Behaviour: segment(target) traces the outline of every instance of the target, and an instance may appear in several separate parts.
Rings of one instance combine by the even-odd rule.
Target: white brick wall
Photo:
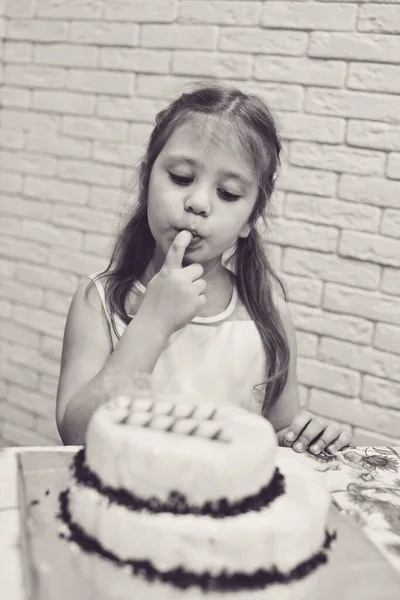
[[[275,195],[272,258],[288,288],[298,339],[301,404],[314,412],[351,424],[360,443],[400,443],[400,109],[400,5],[393,0],[362,3],[352,1],[170,0],[0,0],[1,102],[0,153],[0,444],[48,444],[60,442],[54,424],[55,397],[63,331],[69,303],[80,278],[104,266],[117,221],[116,212],[125,205],[128,181],[138,163],[156,113],[181,91],[184,83],[213,77],[259,94],[273,107],[285,145],[283,165]]]

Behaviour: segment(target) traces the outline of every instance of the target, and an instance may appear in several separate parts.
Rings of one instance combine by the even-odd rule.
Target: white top
[[[196,317],[187,325],[171,335],[157,362],[153,372],[152,379],[155,391],[162,391],[166,393],[181,393],[190,397],[201,396],[215,403],[229,402],[257,413],[261,413],[267,369],[266,357],[261,338],[254,322],[239,297],[235,286],[228,307],[219,314],[211,317]],[[105,294],[102,280],[95,280],[94,274],[89,277],[93,279],[100,297],[110,328],[110,333],[114,349],[118,341],[111,324],[111,316],[105,300]],[[134,288],[137,298],[137,309],[146,291],[146,287],[137,281]],[[120,337],[124,333],[126,326],[118,315],[114,315],[115,324]]]

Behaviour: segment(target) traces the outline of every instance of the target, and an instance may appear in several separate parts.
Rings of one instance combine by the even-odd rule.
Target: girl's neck
[[[234,275],[228,270],[218,260],[218,263],[204,265],[204,272],[202,277],[207,283],[207,287],[205,292],[206,298],[206,302],[197,316],[202,317],[215,316],[227,308],[232,297],[234,282]],[[147,287],[148,283],[157,274],[158,270],[151,260],[149,264],[140,280],[143,285]]]

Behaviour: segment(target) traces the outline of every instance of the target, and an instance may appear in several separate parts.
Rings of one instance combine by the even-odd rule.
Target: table
[[[344,570],[351,571],[353,558],[359,570],[361,588],[363,574],[367,573],[370,580],[361,590],[352,583],[348,589],[348,595],[340,593],[341,600],[363,597],[364,600],[398,600],[400,596],[400,448],[384,447],[349,447],[333,456],[323,453],[317,458],[308,453],[298,454],[288,448],[279,448],[280,455],[295,461],[308,463],[325,481],[334,503],[343,518],[351,538],[355,542],[349,553],[349,564],[337,566],[341,576],[346,577]],[[47,460],[42,460],[49,474],[49,465],[56,468],[58,464],[66,465],[72,454],[78,450],[79,446],[60,447],[8,448],[0,451],[0,598],[6,600],[25,600],[20,531],[20,514],[18,490],[18,468],[20,456],[30,454],[34,462],[47,455]],[[331,597],[336,599],[338,593],[333,593]]]

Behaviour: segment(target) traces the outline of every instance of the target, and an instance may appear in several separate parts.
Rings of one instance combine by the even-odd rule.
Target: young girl
[[[97,406],[109,398],[111,389],[128,390],[136,373],[151,373],[153,386],[157,390],[229,402],[263,414],[274,426],[280,443],[301,452],[307,448],[317,454],[322,450],[336,451],[350,442],[350,433],[338,424],[330,424],[299,409],[296,375],[296,341],[283,287],[270,265],[260,229],[275,184],[281,148],[273,117],[261,99],[232,88],[213,84],[199,86],[190,93],[185,93],[158,114],[139,173],[138,199],[126,224],[117,238],[109,265],[103,273],[91,276],[80,285],[72,301],[66,324],[57,401],[57,424],[64,444],[82,444],[91,414]],[[277,293],[279,283],[283,297]]]

